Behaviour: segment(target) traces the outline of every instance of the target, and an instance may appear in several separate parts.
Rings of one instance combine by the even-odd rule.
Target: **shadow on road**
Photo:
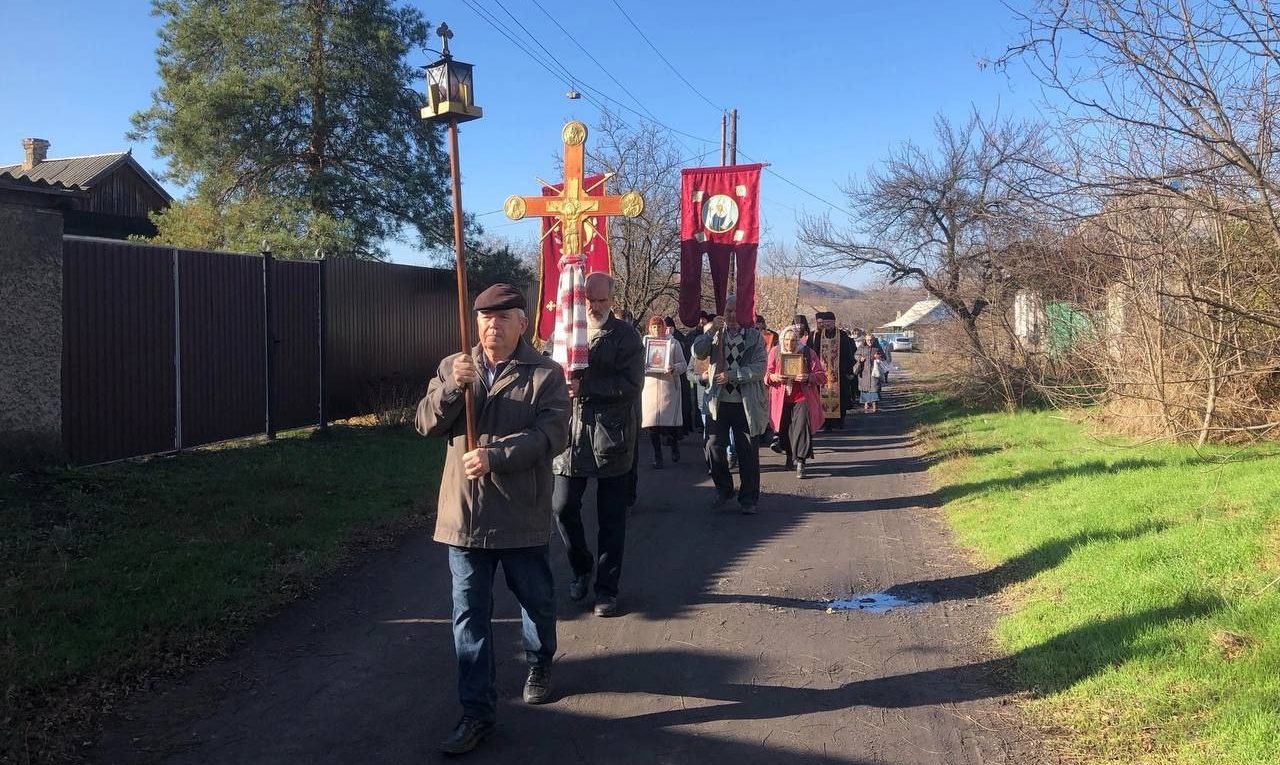
[[[906,599],[925,599],[932,602],[978,598],[992,595],[1011,585],[1029,580],[1041,572],[1057,567],[1076,550],[1089,545],[1121,542],[1160,532],[1170,526],[1164,522],[1148,522],[1127,529],[1085,532],[1047,542],[1014,557],[989,570],[967,575],[902,583],[889,587],[885,594]]]
[[[1041,694],[1062,691],[1106,668],[1151,654],[1159,645],[1141,638],[1154,627],[1177,621],[1203,618],[1224,607],[1223,601],[1211,596],[1197,596],[1169,606],[1085,625],[1062,633],[1045,642],[1003,659],[849,682],[833,688],[812,688],[776,685],[767,678],[750,677],[751,664],[716,654],[686,651],[621,654],[563,662],[557,665],[567,693],[586,690],[663,695],[685,700],[698,699],[726,702],[709,706],[701,705],[648,714],[618,722],[653,729],[726,720],[757,720],[783,718],[858,706],[887,709],[954,704],[1003,694],[1005,685]],[[1020,665],[1020,676],[1013,676],[1010,667]],[[998,675],[1004,682],[992,682]]]

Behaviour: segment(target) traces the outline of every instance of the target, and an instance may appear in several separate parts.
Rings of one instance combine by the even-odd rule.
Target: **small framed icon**
[[[784,378],[793,379],[805,373],[805,367],[803,354],[799,353],[782,353],[780,359],[781,374]]]
[[[668,338],[659,338],[651,337],[647,339],[645,372],[663,374],[668,372],[668,361],[670,357],[668,345],[670,341]]]

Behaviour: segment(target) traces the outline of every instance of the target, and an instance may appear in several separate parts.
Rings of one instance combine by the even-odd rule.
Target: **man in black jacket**
[[[632,325],[611,315],[613,278],[599,271],[588,276],[584,287],[589,305],[588,328],[589,348],[587,369],[581,371],[568,383],[571,402],[568,448],[553,462],[554,483],[553,507],[574,575],[569,588],[570,600],[581,601],[586,597],[591,571],[595,566],[595,613],[599,616],[614,616],[618,613],[617,600],[624,544],[629,474],[633,466],[638,440],[638,404],[643,382],[643,346],[639,335]],[[581,514],[582,499],[590,477],[597,481],[596,507],[598,519],[597,556],[593,556],[586,539]]]

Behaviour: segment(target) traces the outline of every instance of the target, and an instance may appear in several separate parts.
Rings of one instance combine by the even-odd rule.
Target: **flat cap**
[[[474,303],[474,311],[494,311],[512,309],[519,309],[523,310],[527,308],[526,300],[522,292],[512,285],[504,283],[496,283],[486,289],[478,295]]]
[[[835,316],[834,312],[828,311],[820,311],[815,313],[815,319],[820,320],[830,320],[834,321],[836,317]]]

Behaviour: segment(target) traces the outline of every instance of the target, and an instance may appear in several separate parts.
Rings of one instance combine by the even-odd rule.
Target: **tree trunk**
[[[306,163],[309,179],[311,208],[314,214],[328,214],[330,206],[325,187],[324,177],[327,149],[328,126],[325,60],[326,26],[329,13],[328,0],[308,0],[305,11],[311,28],[311,37],[308,58],[308,66],[310,78],[310,95],[312,111]]]

